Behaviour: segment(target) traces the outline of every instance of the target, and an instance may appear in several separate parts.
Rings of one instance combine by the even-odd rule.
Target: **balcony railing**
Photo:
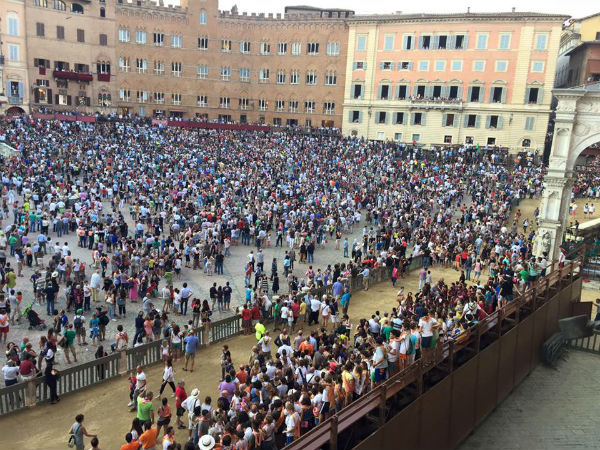
[[[81,81],[92,81],[94,76],[90,73],[85,73],[69,71],[53,70],[53,78],[72,80]]]
[[[12,105],[19,105],[23,103],[23,98],[18,96],[9,96],[8,99],[8,103]]]
[[[108,73],[98,73],[97,76],[98,81],[105,82],[110,82],[110,74]]]

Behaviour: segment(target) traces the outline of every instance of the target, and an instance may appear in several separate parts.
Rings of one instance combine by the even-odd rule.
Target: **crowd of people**
[[[543,170],[529,161],[513,164],[505,151],[469,146],[428,150],[386,142],[369,142],[335,136],[176,129],[130,120],[110,120],[92,124],[19,119],[1,124],[0,139],[19,150],[21,156],[4,159],[0,267],[5,294],[0,311],[0,336],[6,343],[10,322],[20,320],[21,302],[45,305],[51,330],[41,339],[38,353],[26,339],[8,349],[9,362],[3,371],[7,385],[17,367],[24,379],[40,369],[54,387],[53,402],[57,402],[55,354],[61,347],[67,362],[78,360],[76,348],[90,338],[101,358],[108,340],[113,351],[153,340],[164,340],[165,374],[159,396],[167,385],[174,389],[176,426],[187,426],[191,440],[178,444],[183,448],[281,448],[419,357],[427,361],[436,345],[448,339],[459,339],[470,326],[512,298],[546,270],[548,260],[531,256],[535,229],[507,221],[521,199],[539,197],[543,188]],[[238,305],[245,333],[255,332],[257,341],[249,360],[241,364],[223,349],[222,379],[216,404],[175,381],[173,366],[183,357],[183,371],[192,370],[199,343],[194,328],[210,322],[213,311],[229,309]],[[422,258],[418,293],[398,291],[397,305],[352,324],[348,314],[351,298],[350,281],[360,275],[367,290],[370,271],[384,267],[395,286],[414,257]],[[123,449],[153,448],[160,439],[164,448],[177,448],[168,398],[162,398],[154,418],[153,393],[147,390],[143,367],[131,376],[131,407],[137,414]],[[247,263],[235,275],[244,279],[245,293],[234,297],[232,286],[214,283],[204,299],[186,284],[174,289],[175,282],[223,273],[224,261],[241,245],[248,249]],[[342,262],[313,268],[315,253],[334,245]],[[75,258],[64,235],[76,234],[78,247],[89,252],[89,259]],[[431,278],[439,266],[456,268],[457,281]],[[283,260],[265,261],[263,249],[270,246],[285,248]],[[316,297],[309,288],[329,285],[328,295]],[[25,315],[33,327],[40,319],[30,306]],[[24,283],[31,283],[34,299],[23,299]],[[106,333],[112,320],[119,323],[114,339]],[[136,330],[131,340],[126,330],[132,326]],[[73,425],[74,436],[86,429]],[[271,318],[275,329],[266,329]]]

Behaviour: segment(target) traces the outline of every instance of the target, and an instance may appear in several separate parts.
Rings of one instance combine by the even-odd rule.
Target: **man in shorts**
[[[188,370],[188,364],[191,359],[191,365],[190,372],[193,372],[194,365],[195,355],[200,344],[199,339],[195,336],[195,332],[192,328],[189,333],[189,335],[184,339],[185,349],[185,362],[183,370],[186,371]]]
[[[177,428],[182,429],[186,428],[181,419],[185,412],[185,408],[181,405],[187,397],[187,392],[185,392],[185,383],[182,379],[177,384],[177,389],[175,389],[175,407],[177,411]]]

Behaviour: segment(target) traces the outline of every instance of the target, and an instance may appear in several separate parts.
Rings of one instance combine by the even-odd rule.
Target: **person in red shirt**
[[[183,423],[181,419],[185,411],[186,410],[182,407],[182,403],[187,397],[187,393],[186,393],[183,380],[180,380],[176,389],[175,396],[176,415],[177,419],[177,425],[179,429],[184,429],[187,427]]]
[[[240,386],[241,385],[245,385],[248,377],[248,373],[246,372],[245,367],[244,365],[241,365],[239,370],[236,374],[236,377],[239,381]]]
[[[32,379],[36,372],[35,365],[32,361],[32,357],[28,354],[25,359],[20,363],[19,368],[19,373],[24,380]]]
[[[255,325],[261,318],[261,314],[259,306],[256,304],[255,303],[251,310],[252,325]]]
[[[245,304],[243,308],[241,313],[242,319],[243,335],[247,335],[251,333],[251,323],[252,325],[251,316],[251,310],[249,309],[247,304]]]

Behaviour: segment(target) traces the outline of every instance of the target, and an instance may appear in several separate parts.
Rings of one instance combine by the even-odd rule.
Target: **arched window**
[[[48,5],[47,0],[34,0],[34,6],[43,7],[47,7]]]
[[[207,23],[207,13],[205,11],[201,11],[200,14],[200,24],[202,25],[206,25]]]
[[[531,143],[530,139],[523,139],[522,143],[522,147],[527,147],[527,148],[531,146]]]
[[[66,11],[66,3],[60,0],[54,0],[53,7],[53,9],[61,11]]]
[[[80,4],[76,3],[72,3],[71,8],[71,12],[73,13],[80,14],[84,14],[84,10],[82,6]]]
[[[101,18],[105,18],[106,16],[105,8],[103,7],[101,7],[100,10],[100,16]]]

